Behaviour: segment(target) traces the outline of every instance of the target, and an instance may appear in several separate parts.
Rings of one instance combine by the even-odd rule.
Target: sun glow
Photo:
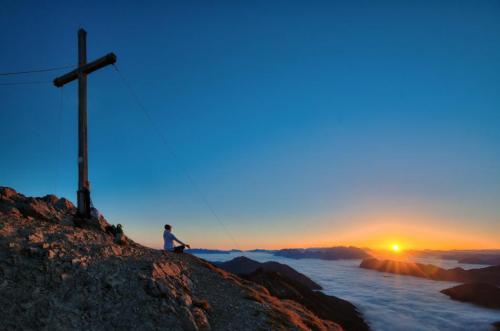
[[[400,246],[397,244],[393,244],[391,247],[392,251],[397,253],[400,252]]]

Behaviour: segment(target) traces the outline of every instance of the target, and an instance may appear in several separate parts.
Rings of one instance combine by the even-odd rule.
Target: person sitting
[[[186,247],[190,249],[190,245],[186,244],[181,241],[171,232],[172,230],[172,226],[168,224],[165,224],[164,228],[165,228],[163,235],[164,243],[164,250],[168,252],[181,253],[183,252]],[[178,242],[181,246],[174,246],[174,241]]]

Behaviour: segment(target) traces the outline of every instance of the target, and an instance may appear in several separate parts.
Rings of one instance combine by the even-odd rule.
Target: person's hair
[[[167,230],[171,230],[172,226],[168,224],[165,224],[164,228]]]

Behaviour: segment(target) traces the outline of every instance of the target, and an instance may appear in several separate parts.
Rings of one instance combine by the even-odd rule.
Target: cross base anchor
[[[76,216],[80,218],[87,219],[91,218],[91,209],[90,192],[88,189],[84,188],[77,191],[78,207]]]

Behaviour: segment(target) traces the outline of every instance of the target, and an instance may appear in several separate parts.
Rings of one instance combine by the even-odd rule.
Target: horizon
[[[35,1],[5,3],[0,14],[0,39],[5,49],[0,55],[0,73],[75,64],[77,56],[76,34],[79,27],[86,28],[89,61],[114,51],[119,69],[137,92],[139,105],[112,67],[89,75],[88,92],[89,139],[89,175],[93,203],[112,224],[121,223],[131,239],[150,247],[162,247],[163,224],[173,224],[175,235],[192,246],[213,249],[264,249],[351,246],[390,250],[396,244],[400,250],[473,250],[500,249],[500,62],[500,3],[496,1],[468,2],[427,1],[410,3],[352,1],[348,3],[317,1],[239,3],[188,1],[151,4],[147,7],[138,2],[122,3],[118,14],[114,4],[96,2],[82,8],[75,3],[41,4]],[[75,82],[58,90],[50,82],[64,71],[0,77],[0,84],[41,80],[44,84],[0,86],[0,139],[3,143],[0,170],[0,186],[8,186],[25,195],[57,194],[75,202],[77,185],[77,90]]]
[[[358,248],[363,250],[374,251],[386,251],[390,252],[392,251],[390,247],[382,249],[372,249],[367,247],[345,246],[333,246],[329,247],[297,247],[293,248],[285,247],[277,249],[254,248],[250,249],[244,249],[242,250],[233,248],[225,249],[221,249],[213,248],[209,249],[201,247],[191,247],[186,250],[196,250],[221,251],[226,252],[235,251],[248,252],[258,250],[268,251],[283,250],[291,249],[292,250],[312,250],[316,249],[321,250],[321,249],[344,248]],[[495,248],[491,249],[453,249],[445,250],[423,249],[408,249],[403,252],[415,253],[416,252],[430,252],[434,253],[443,252],[464,252],[462,253],[471,252],[484,252],[484,253],[500,251],[500,248]]]

